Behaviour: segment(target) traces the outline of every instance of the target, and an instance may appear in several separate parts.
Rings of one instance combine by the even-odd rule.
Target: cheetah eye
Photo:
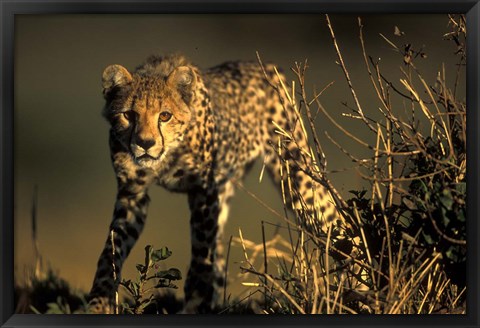
[[[167,111],[164,111],[160,113],[159,118],[161,122],[167,122],[171,119],[172,115],[173,114]]]
[[[135,117],[135,113],[133,111],[129,110],[130,111],[123,112],[122,114],[125,119],[130,122],[130,121],[134,121]]]

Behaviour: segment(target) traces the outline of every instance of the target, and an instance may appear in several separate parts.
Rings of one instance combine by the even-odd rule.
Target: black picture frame
[[[252,327],[269,326],[406,326],[479,327],[479,294],[478,283],[480,262],[477,253],[480,249],[478,188],[480,184],[478,169],[480,162],[480,128],[479,75],[479,57],[480,5],[478,0],[398,0],[394,1],[378,0],[303,0],[299,1],[291,0],[228,1],[224,0],[177,0],[127,1],[117,2],[108,0],[98,1],[87,1],[50,0],[28,1],[0,0],[1,30],[0,44],[2,61],[1,65],[0,158],[0,209],[1,213],[0,232],[0,327],[106,326],[160,326],[164,327],[183,326],[248,326]],[[467,39],[467,128],[468,144],[467,177],[468,227],[467,232],[468,246],[467,315],[391,316],[258,316],[242,315],[215,316],[211,315],[183,316],[179,315],[157,316],[58,315],[54,316],[14,314],[13,266],[14,254],[14,195],[13,131],[14,67],[14,22],[16,14],[109,14],[137,13],[269,13],[465,13],[467,17],[468,34]]]

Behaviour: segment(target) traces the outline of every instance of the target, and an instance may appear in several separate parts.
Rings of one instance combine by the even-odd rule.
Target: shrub
[[[359,38],[366,70],[379,104],[377,113],[364,111],[358,97],[334,33],[333,27],[327,14],[326,20],[337,56],[337,63],[343,71],[355,105],[344,118],[360,121],[376,142],[370,144],[335,120],[321,104],[321,92],[310,97],[305,90],[305,76],[308,65],[296,63],[293,70],[298,86],[298,94],[281,85],[282,91],[290,94],[288,106],[293,106],[306,117],[312,147],[302,151],[316,155],[316,164],[301,168],[315,180],[328,187],[336,206],[346,221],[343,240],[333,228],[319,233],[309,231],[302,222],[309,220],[298,213],[296,220],[287,220],[289,242],[276,235],[272,243],[254,244],[242,237],[235,240],[244,247],[245,259],[244,272],[256,275],[261,281],[256,285],[263,296],[263,313],[465,313],[466,286],[466,103],[455,95],[460,74],[465,72],[466,54],[465,49],[466,29],[464,16],[447,16],[452,31],[443,37],[456,43],[458,62],[453,90],[447,86],[446,67],[442,66],[435,81],[426,81],[416,66],[417,60],[428,60],[426,53],[407,42],[404,46],[398,46],[385,36],[381,35],[387,43],[399,56],[401,76],[395,81],[384,76],[380,62],[376,62],[367,53],[363,37],[363,25],[359,18]],[[360,159],[326,133],[326,137],[356,164],[357,173],[370,185],[366,190],[350,190],[351,197],[345,200],[331,183],[320,141],[314,124],[315,112],[321,112],[342,132],[371,154]],[[406,103],[408,120],[398,115],[406,109],[395,104]],[[275,261],[276,273],[266,271],[269,261]],[[290,159],[282,158],[285,173],[292,164]],[[281,137],[295,141],[295,135],[282,132]],[[296,193],[294,182],[286,181],[285,185],[293,186],[291,192]],[[263,253],[265,258],[261,262],[258,255]],[[395,33],[407,37],[396,28]],[[263,247],[264,252],[258,252],[258,247]],[[294,98],[301,98],[298,105]],[[374,119],[379,113],[382,119]]]

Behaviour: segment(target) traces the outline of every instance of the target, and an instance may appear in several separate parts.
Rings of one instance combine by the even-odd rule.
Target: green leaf
[[[121,303],[121,307],[122,307],[124,313],[130,314],[134,314],[134,312],[130,305],[127,303]]]
[[[131,288],[133,292],[134,297],[139,295],[139,291],[140,287],[139,283],[136,283],[132,282],[131,284]]]
[[[414,210],[416,209],[415,204],[414,202],[409,199],[408,199],[404,197],[403,196],[402,201],[406,208],[408,208],[410,210]]]
[[[143,299],[140,304],[144,304],[147,303],[147,304],[151,303],[152,300],[154,296],[153,295],[152,293],[149,297],[150,298]]]
[[[461,182],[456,184],[455,188],[458,192],[462,194],[466,194],[466,182]]]
[[[71,314],[71,310],[69,304],[60,296],[58,296],[56,302],[57,303],[50,303],[46,305],[49,307],[49,310],[45,313],[50,314],[48,313],[55,314]]]
[[[420,190],[422,194],[424,194],[428,192],[428,188],[426,184],[423,182],[425,181],[419,180],[419,186],[417,186],[419,190]]]
[[[167,288],[178,289],[178,286],[177,286],[173,284],[168,280],[164,279],[159,279],[159,280],[155,286],[153,287],[156,288]]]
[[[30,309],[36,314],[43,314],[41,312],[32,305],[30,305]]]
[[[169,283],[167,280],[163,279],[159,279],[157,283],[154,287],[155,288],[164,288],[168,287]]]
[[[425,241],[428,245],[432,245],[434,242],[431,236],[427,234],[424,232],[422,232],[423,238],[424,236]]]
[[[131,280],[123,280],[120,284],[125,287],[130,294],[134,295],[134,289],[133,284]]]
[[[152,252],[152,246],[150,245],[146,245],[145,248],[145,267],[148,268],[149,268],[151,264]]]
[[[450,222],[450,218],[448,217],[448,213],[444,210],[446,209],[442,209],[442,223],[444,227],[447,227],[448,226]]]
[[[451,261],[456,262],[458,261],[458,257],[455,251],[455,249],[454,247],[450,247],[445,253],[446,257],[451,260]]]
[[[452,197],[449,191],[448,190],[444,190],[441,195],[439,201],[440,199],[440,202],[446,209],[451,210],[454,202]]]
[[[179,270],[175,268],[171,268],[165,271],[160,271],[155,274],[155,277],[163,279],[174,280],[181,280],[182,278],[180,270]]]
[[[62,312],[59,307],[56,303],[49,303],[47,304],[48,308],[47,311],[44,313],[49,314],[62,314]]]
[[[171,256],[172,252],[166,247],[159,249],[152,252],[152,257],[151,255],[152,260],[156,262],[167,259],[167,258]]]
[[[142,305],[138,306],[137,310],[137,314],[138,312],[143,313],[145,308],[151,303],[149,301],[148,303],[140,304]]]
[[[145,266],[141,264],[137,264],[136,267],[137,271],[142,274],[145,273],[146,266]]]
[[[362,199],[366,193],[368,191],[365,189],[360,190],[362,191],[353,190],[349,190],[349,194],[350,193],[356,196],[357,199]]]

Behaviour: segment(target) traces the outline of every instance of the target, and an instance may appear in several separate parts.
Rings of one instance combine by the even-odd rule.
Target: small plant
[[[72,310],[67,300],[60,296],[58,296],[55,302],[46,303],[47,309],[44,313],[41,312],[32,305],[31,310],[36,314],[83,314],[88,313],[88,305],[84,298],[82,298],[82,303],[80,307],[76,310]]]
[[[35,276],[32,268],[32,273],[28,275],[24,284],[15,286],[16,309],[16,313],[68,314],[77,313],[84,313],[86,308],[86,294],[81,291],[74,289],[63,279],[49,267],[38,277]]]
[[[173,253],[166,247],[155,250],[150,244],[145,247],[145,260],[143,264],[137,264],[136,267],[138,273],[138,277],[136,281],[127,280],[123,280],[119,283],[127,292],[129,297],[133,303],[125,302],[121,303],[121,313],[134,314],[142,314],[148,306],[152,305],[156,300],[154,292],[160,288],[170,288],[177,289],[178,287],[171,282],[182,279],[181,272],[175,268],[171,268],[167,270],[159,270],[160,265],[159,262],[166,260]]]

